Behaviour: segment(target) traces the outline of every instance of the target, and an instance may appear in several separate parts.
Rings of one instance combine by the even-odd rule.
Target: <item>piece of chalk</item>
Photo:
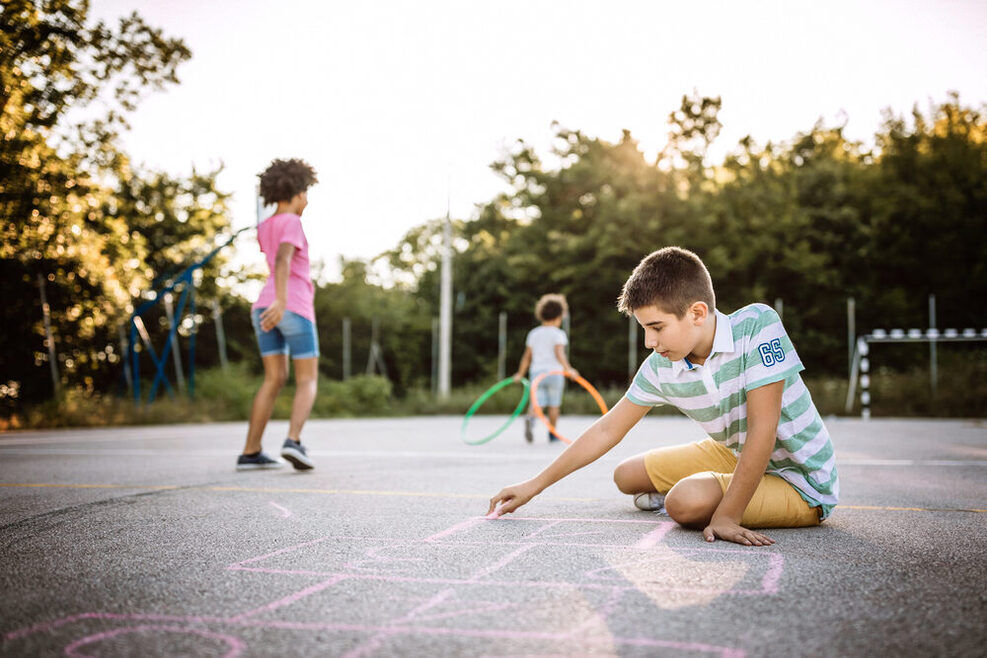
[[[486,515],[485,519],[494,519],[498,518],[501,514],[501,510],[502,504],[498,503],[493,511]]]

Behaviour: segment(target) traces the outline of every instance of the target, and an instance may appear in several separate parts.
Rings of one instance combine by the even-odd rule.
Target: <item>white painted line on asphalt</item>
[[[441,498],[478,499],[489,500],[489,495],[476,493],[433,492],[415,491],[297,488],[257,487],[193,485],[185,486],[105,483],[87,484],[59,483],[21,483],[9,482],[0,484],[0,488],[104,489],[136,489],[167,490],[180,489],[192,491],[238,492],[253,493],[297,493],[333,495],[380,496]],[[600,498],[546,496],[545,500],[576,502],[597,502]]]
[[[918,459],[853,459],[843,460],[837,459],[837,466],[987,466],[987,460],[959,460],[937,459],[928,459],[924,460]]]
[[[60,434],[55,436],[48,435],[29,434],[7,438],[0,438],[0,446],[13,445],[24,445],[28,446],[43,444],[117,442],[128,441],[132,442],[174,440],[188,436],[180,430],[182,426],[171,426],[166,430],[157,429],[153,430],[139,428],[131,432],[119,428],[111,430],[79,430]]]
[[[471,499],[489,499],[486,494],[476,494],[445,492],[328,489],[257,487],[153,485],[131,484],[87,483],[76,484],[68,483],[0,483],[0,488],[44,488],[67,489],[132,489],[202,491],[287,494],[292,493],[331,495],[380,496]],[[593,519],[581,518],[517,517],[504,515],[491,520],[498,522],[541,521],[561,522],[566,521],[620,523],[655,524],[655,520],[631,519]],[[840,504],[837,509],[926,512],[956,512],[987,513],[987,509],[973,508],[939,508],[875,506]],[[548,501],[581,502],[600,502],[602,498],[560,497],[548,495],[540,499]],[[486,520],[486,517],[475,517],[479,520]]]
[[[465,459],[488,460],[492,458],[508,458],[514,460],[544,462],[556,453],[485,451],[420,451],[398,450],[328,450],[310,449],[307,454],[314,457],[393,459],[423,458],[444,459]],[[164,450],[160,449],[76,448],[10,448],[0,447],[0,455],[70,455],[93,456],[186,456],[190,455],[222,457],[228,457],[232,454],[230,450],[208,449],[178,449]],[[843,460],[837,459],[837,466],[881,466],[900,467],[915,466],[982,467],[987,466],[987,459],[869,459],[852,458]],[[621,457],[605,456],[596,461],[603,462],[621,461]]]
[[[557,453],[537,453],[485,452],[464,451],[460,452],[389,450],[367,451],[325,450],[312,449],[307,451],[308,456],[340,458],[398,458],[402,459],[415,458],[466,459],[488,460],[494,457],[505,457],[518,460],[543,462]],[[0,448],[0,455],[70,455],[93,456],[176,456],[184,455],[235,457],[236,451],[214,449],[174,449],[170,450],[154,449],[125,449],[109,448],[105,449],[65,448]],[[596,461],[617,461],[617,457],[605,457]]]

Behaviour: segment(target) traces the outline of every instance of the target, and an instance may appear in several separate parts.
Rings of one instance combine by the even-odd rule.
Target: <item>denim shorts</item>
[[[557,407],[561,406],[565,381],[564,375],[548,375],[540,381],[537,390],[537,398],[539,406],[544,407]],[[532,382],[541,373],[532,373]]]
[[[260,317],[265,308],[257,308],[252,311],[251,316],[260,351],[262,357],[290,353],[293,359],[317,358],[320,354],[319,349],[318,336],[315,324],[310,320],[291,311],[285,311],[280,323],[268,331],[261,330]]]

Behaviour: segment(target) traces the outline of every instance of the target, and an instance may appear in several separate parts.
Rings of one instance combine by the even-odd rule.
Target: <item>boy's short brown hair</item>
[[[715,297],[709,272],[699,257],[691,251],[679,247],[671,246],[652,252],[639,263],[625,283],[618,301],[618,310],[630,316],[635,309],[653,305],[662,311],[682,318],[691,305],[698,301],[705,302],[711,311],[715,308]]]
[[[550,321],[563,316],[568,312],[568,306],[565,296],[561,294],[546,294],[541,297],[536,304],[535,309],[535,314],[538,320],[544,322]]]
[[[259,175],[260,181],[260,194],[266,205],[290,200],[298,194],[305,191],[312,185],[318,182],[317,175],[313,167],[303,160],[299,159],[290,159],[286,160],[276,159]]]

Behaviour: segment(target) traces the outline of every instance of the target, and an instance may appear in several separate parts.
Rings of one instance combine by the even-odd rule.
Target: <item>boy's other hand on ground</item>
[[[285,303],[275,299],[260,315],[260,323],[262,331],[269,331],[278,325],[283,317],[285,310]]]
[[[509,486],[503,489],[490,499],[489,510],[488,508],[487,517],[497,511],[497,516],[516,511],[521,506],[528,502],[538,493],[535,485],[530,480],[525,482]],[[500,504],[499,510],[496,508]]]
[[[775,541],[760,533],[747,529],[728,519],[718,518],[714,515],[709,524],[703,531],[705,541],[712,542],[717,538],[748,546],[771,546]]]

